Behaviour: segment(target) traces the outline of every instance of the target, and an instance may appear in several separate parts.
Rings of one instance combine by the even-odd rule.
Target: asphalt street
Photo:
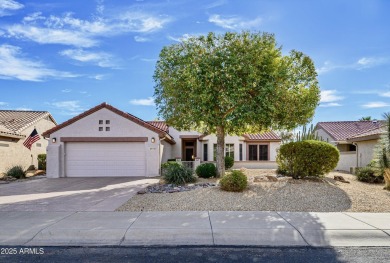
[[[112,263],[121,262],[162,262],[166,263],[173,262],[177,263],[184,262],[222,262],[226,263],[233,262],[269,262],[273,263],[280,262],[296,263],[301,262],[323,262],[330,263],[334,262],[379,263],[389,262],[389,248],[383,247],[348,247],[326,248],[298,247],[284,247],[278,248],[272,247],[209,247],[205,246],[199,247],[103,247],[7,247],[3,246],[1,249],[0,262],[95,262],[108,262]]]

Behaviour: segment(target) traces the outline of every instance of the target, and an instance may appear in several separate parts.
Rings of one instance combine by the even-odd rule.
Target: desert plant
[[[302,127],[302,131],[301,132],[300,130],[296,136],[295,142],[296,141],[312,140],[323,141],[323,138],[319,136],[317,132],[315,130],[313,124],[310,124],[312,125],[308,128],[305,126]]]
[[[384,113],[383,116],[385,119],[385,131],[380,140],[375,150],[375,154],[376,158],[374,160],[377,164],[377,175],[383,175],[385,183],[385,185],[384,189],[389,190],[390,192],[390,112],[386,113]]]
[[[306,140],[304,141],[291,142],[281,146],[278,152],[277,158],[278,170],[285,171],[288,176],[292,176],[294,179],[303,178],[309,176],[314,176],[319,177],[331,171],[336,167],[339,160],[339,152],[336,147],[326,142],[311,140]]]
[[[166,172],[169,167],[178,166],[179,166],[183,165],[175,161],[168,161],[168,162],[161,164],[161,175],[164,176]]]
[[[356,175],[358,180],[363,182],[372,183],[383,183],[384,179],[383,176],[379,175],[376,175],[375,167],[374,169],[372,166],[368,165],[368,166],[357,169]]]
[[[163,175],[166,182],[170,184],[181,185],[188,183],[195,182],[196,178],[193,174],[193,170],[180,164],[176,164],[178,165],[169,165],[166,169],[164,175]]]
[[[216,177],[217,173],[216,166],[212,163],[202,163],[204,164],[200,164],[196,169],[196,171],[195,171],[198,177],[205,178]]]
[[[16,165],[14,166],[9,168],[5,173],[6,176],[9,177],[13,177],[19,179],[25,178],[25,172],[22,166],[18,165]]]
[[[231,169],[229,168],[233,167],[234,163],[234,158],[229,156],[225,156],[225,169]]]
[[[41,170],[46,170],[46,154],[38,154],[37,158],[38,162],[38,169]]]
[[[221,179],[219,183],[222,190],[236,192],[240,192],[246,189],[248,184],[246,175],[242,172],[238,170],[233,170],[231,173],[227,174],[223,177]]]

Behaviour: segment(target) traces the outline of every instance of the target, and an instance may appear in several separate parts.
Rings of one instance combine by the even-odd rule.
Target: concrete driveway
[[[66,178],[50,179],[46,178],[22,182],[18,182],[2,185],[0,185],[0,211],[54,211],[65,212],[88,211],[113,211],[120,206],[137,193],[137,191],[151,184],[157,183],[159,179],[134,177],[132,178]]]

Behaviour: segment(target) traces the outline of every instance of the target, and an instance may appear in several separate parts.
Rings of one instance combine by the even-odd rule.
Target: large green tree
[[[192,37],[177,44],[166,46],[162,49],[155,70],[154,79],[156,83],[154,97],[160,115],[169,124],[180,130],[201,129],[209,133],[215,133],[217,137],[217,168],[219,177],[224,175],[224,140],[226,134],[242,134],[250,132],[260,132],[271,128],[276,129],[291,129],[299,125],[305,124],[311,119],[318,104],[320,95],[315,67],[311,59],[302,53],[294,50],[287,55],[283,55],[281,48],[277,44],[273,34],[252,32],[228,33],[221,35],[210,33],[206,36]]]

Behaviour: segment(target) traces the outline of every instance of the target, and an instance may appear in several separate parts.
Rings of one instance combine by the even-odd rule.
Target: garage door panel
[[[145,144],[142,142],[111,142],[81,143],[70,142],[66,144],[66,177],[94,177],[117,176],[145,176],[146,165],[145,154]]]

